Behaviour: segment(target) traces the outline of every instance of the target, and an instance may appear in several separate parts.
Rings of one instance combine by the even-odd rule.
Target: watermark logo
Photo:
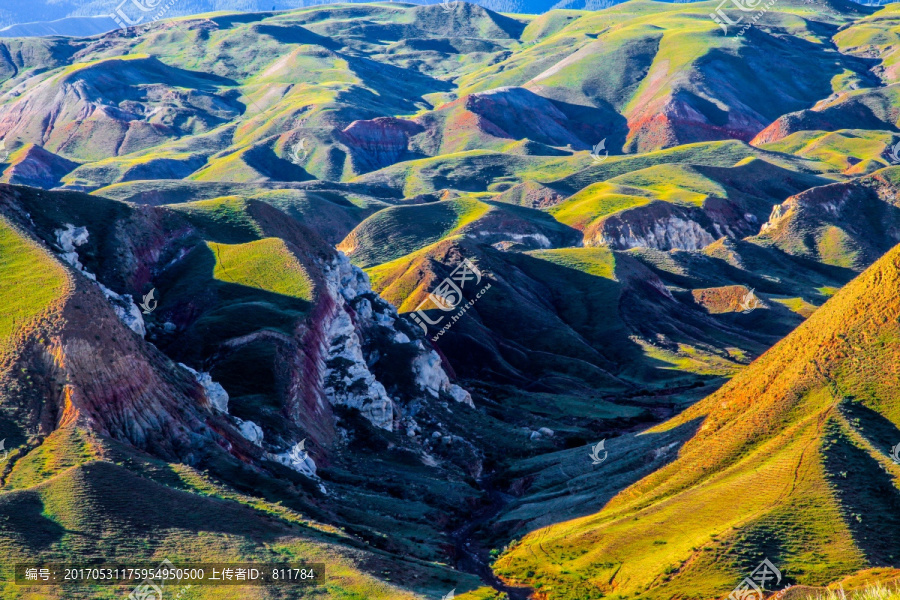
[[[730,0],[737,8],[744,12],[751,12],[756,10],[762,2],[762,0]]]
[[[754,294],[755,290],[751,288],[748,293],[744,295],[739,305],[740,311],[745,314],[750,313],[761,305],[760,299]]]
[[[163,590],[164,584],[158,585],[151,579],[143,581],[128,597],[128,600],[162,600],[163,596]]]
[[[165,586],[165,580],[161,577],[158,578],[162,581],[157,585],[154,577],[148,577],[135,588],[128,597],[128,600],[163,600],[163,589]],[[175,565],[166,559],[157,567],[156,572],[161,574],[163,570],[174,569]]]
[[[711,19],[722,28],[724,35],[728,36],[728,27],[730,26],[737,25],[742,22],[743,17],[739,17],[737,20],[733,20],[724,12],[723,7],[729,0],[723,0],[723,2],[716,8],[714,12],[708,14]]]
[[[592,148],[590,155],[592,160],[597,164],[604,162],[608,158],[609,154],[605,147],[606,137],[597,144]],[[603,153],[601,156],[601,151]]]
[[[146,19],[150,22],[156,21],[164,17],[167,12],[172,8],[178,0],[122,0],[115,10],[109,16],[119,25],[121,29],[125,30],[130,26],[135,26],[141,24]],[[154,14],[150,15],[154,10],[158,11]]]
[[[445,312],[458,311],[431,341],[435,341],[453,325],[492,285],[490,283],[477,292],[474,299],[466,302],[462,291],[468,282],[473,281],[473,285],[478,285],[482,278],[482,273],[469,259],[464,259],[448,277],[444,279],[426,299],[422,301],[410,315],[410,318],[428,335],[428,325],[437,326],[445,319],[444,314],[433,320],[424,312],[424,306],[430,302],[437,308]]]
[[[455,597],[455,593],[456,589],[455,588],[452,590],[444,596],[443,596],[441,600],[453,600]]]
[[[892,460],[896,463],[900,465],[900,442],[898,444],[892,447],[890,455]],[[2,448],[2,444],[0,444],[0,448]]]
[[[744,25],[738,35],[741,36],[766,13],[777,0],[769,0],[764,7],[759,7],[764,0],[722,0],[713,13],[709,13],[710,18],[721,27],[725,36],[729,34],[729,26],[737,25],[743,22],[743,16],[739,16],[736,20],[731,18],[725,11],[725,6],[730,2],[739,10],[746,13],[756,11],[758,11],[751,21]]]
[[[889,155],[892,163],[895,164],[900,164],[900,139],[896,144],[891,147],[891,150]]]
[[[745,578],[731,593],[728,597],[728,600],[763,600],[765,595],[764,589],[770,589],[779,584],[782,578],[781,572],[766,558],[754,570],[749,577]],[[770,585],[770,580],[774,580],[771,584]]]
[[[592,447],[591,452],[589,455],[592,461],[592,465],[598,465],[602,463],[607,459],[608,453],[605,449],[605,438]],[[603,455],[601,458],[599,454],[602,450]]]
[[[292,448],[289,454],[289,458],[292,462],[297,463],[301,463],[305,462],[308,458],[308,452],[305,448],[306,437],[302,440]]]
[[[149,569],[152,577],[148,577],[134,589],[128,597],[128,600],[164,600],[163,590],[167,582],[180,582],[182,569],[178,569],[170,560],[164,559],[155,570]],[[175,600],[182,598],[187,590],[191,588],[193,584],[189,584],[182,587],[180,591],[174,596]],[[155,582],[159,579],[159,585]]]
[[[441,8],[447,12],[451,12],[460,4],[460,0],[441,0],[440,4]]]
[[[291,148],[289,155],[291,162],[301,167],[304,161],[305,162],[308,157],[309,151],[306,147],[306,138],[303,138]]]
[[[143,313],[148,315],[155,310],[158,304],[157,300],[155,298],[155,288],[153,288],[148,294],[144,295],[142,301],[139,305]]]

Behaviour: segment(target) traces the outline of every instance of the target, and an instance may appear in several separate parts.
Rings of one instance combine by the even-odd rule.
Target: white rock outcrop
[[[441,366],[440,356],[433,350],[416,357],[413,362],[413,367],[416,383],[422,391],[429,393],[433,397],[438,398],[441,391],[447,392],[456,402],[462,403],[475,408],[470,393],[459,386],[450,382],[446,373]],[[420,341],[419,346],[423,347]]]
[[[692,220],[672,215],[648,223],[635,224],[624,223],[620,226],[601,232],[598,236],[598,241],[607,244],[616,249],[628,249],[638,247],[645,247],[663,250],[679,249],[686,250],[699,250],[714,242],[715,238],[698,223]]]
[[[325,378],[325,392],[328,399],[332,404],[349,406],[357,409],[371,422],[382,429],[391,430],[393,426],[394,414],[394,406],[384,387],[369,369],[362,351],[362,345],[351,318],[344,307],[340,307],[327,332],[330,343],[326,363],[328,367]]]
[[[539,233],[516,233],[500,231],[487,231],[481,230],[474,233],[466,234],[470,238],[491,238],[515,242],[538,249],[552,248],[553,244],[549,238],[545,234]]]
[[[252,421],[245,421],[235,416],[235,421],[237,422],[239,430],[242,436],[251,442],[261,447],[264,436],[262,429],[257,424]]]
[[[448,394],[457,402],[464,404],[474,409],[474,403],[469,392],[457,384],[450,384],[449,389],[447,389]]]
[[[214,381],[209,373],[205,372],[199,372],[182,363],[178,364],[190,372],[191,372],[203,388],[206,396],[211,405],[220,412],[227,413],[229,397],[222,385]]]
[[[764,232],[776,226],[780,220],[784,217],[789,208],[785,203],[773,205],[768,221],[762,224],[760,231],[760,233]]]
[[[146,328],[140,308],[135,304],[131,295],[127,294],[120,295],[98,282],[99,287],[112,306],[118,317],[133,331],[143,337],[146,335]]]
[[[118,294],[97,281],[96,276],[86,270],[80,261],[76,248],[81,246],[89,241],[89,233],[86,227],[76,227],[72,224],[65,224],[64,229],[56,229],[54,233],[58,244],[62,251],[59,256],[66,262],[97,283],[104,295],[109,301],[117,315],[130,329],[142,337],[146,336],[146,328],[141,312],[135,304],[132,297],[127,294]]]
[[[268,458],[280,463],[310,478],[318,478],[316,474],[317,468],[316,464],[305,449],[305,439],[299,442],[285,452],[277,454],[267,454]]]
[[[63,251],[61,258],[77,269],[83,271],[83,265],[80,263],[76,248],[85,244],[89,238],[89,233],[86,227],[76,227],[72,224],[65,224],[64,229],[58,229],[54,231],[59,246]]]
[[[326,276],[329,289],[339,294],[348,301],[355,299],[358,295],[372,292],[368,277],[362,269],[355,267],[341,251],[326,269]]]
[[[374,426],[391,431],[400,417],[400,410],[371,369],[364,351],[362,337],[364,330],[387,328],[386,336],[394,343],[413,344],[407,334],[395,329],[399,316],[395,308],[375,295],[371,288],[367,275],[351,263],[343,253],[338,253],[337,257],[323,269],[328,293],[334,302],[335,308],[327,321],[325,329],[326,342],[323,387],[326,398],[333,405],[341,405],[357,408]],[[458,402],[473,406],[471,395],[459,386],[451,384],[441,365],[440,357],[433,351],[427,351],[420,341],[415,341],[419,354],[413,361],[414,380],[419,389],[435,398],[442,390]]]
[[[434,397],[438,397],[440,391],[444,388],[449,386],[449,379],[441,366],[441,362],[440,358],[434,350],[420,355],[413,362],[413,369],[415,376],[415,381],[422,391],[426,391]],[[418,346],[422,347],[421,342]]]

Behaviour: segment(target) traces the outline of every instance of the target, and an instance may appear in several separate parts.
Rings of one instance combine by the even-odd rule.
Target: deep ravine
[[[489,503],[474,512],[465,523],[451,532],[455,554],[455,566],[458,570],[477,575],[484,584],[508,595],[510,600],[532,600],[534,592],[533,588],[507,585],[494,573],[490,565],[489,550],[482,545],[476,534],[482,525],[496,517],[512,498],[495,489],[490,475],[478,480],[480,488],[488,495]]]

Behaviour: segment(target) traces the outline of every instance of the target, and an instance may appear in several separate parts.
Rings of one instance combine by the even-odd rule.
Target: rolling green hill
[[[693,165],[662,164],[632,171],[586,187],[549,210],[558,220],[584,232],[584,240],[586,245],[607,244],[619,249],[641,246],[667,250],[673,248],[695,250],[707,245],[724,234],[735,238],[755,232],[771,211],[772,206],[807,188],[827,183],[824,179],[775,166],[760,159],[748,158],[729,168]],[[693,230],[679,230],[681,223],[673,224],[675,230],[660,236],[656,224],[663,220],[658,216],[669,211],[676,215],[669,218],[692,224]]]
[[[461,376],[498,384],[533,382],[529,385],[546,392],[588,398],[614,398],[629,390],[625,396],[662,395],[663,399],[618,397],[623,405],[666,403],[669,395],[692,397],[696,387],[734,373],[773,338],[751,329],[752,317],[726,315],[719,319],[662,291],[665,287],[646,267],[626,254],[612,252],[607,248],[568,248],[530,251],[524,254],[479,247],[469,240],[452,238],[368,270],[374,289],[404,312],[412,312],[424,302],[424,310],[432,310],[431,319],[441,315],[427,300],[427,294],[463,256],[475,261],[491,286],[463,318],[436,342]],[[465,295],[472,300],[478,287]]]
[[[323,360],[316,336],[342,344],[347,340],[323,325],[336,305],[341,283],[331,272],[340,267],[333,250],[313,233],[265,203],[228,198],[162,207],[138,207],[77,193],[60,193],[5,186],[0,190],[2,224],[0,274],[9,309],[1,327],[0,430],[10,452],[2,461],[0,501],[8,518],[0,529],[0,551],[6,560],[90,560],[288,561],[300,558],[328,563],[329,572],[315,591],[333,598],[418,598],[480,588],[477,577],[461,574],[438,562],[449,535],[432,515],[480,498],[465,473],[482,458],[468,450],[471,442],[429,448],[431,459],[420,463],[423,449],[406,435],[377,429],[357,412],[328,403],[313,411],[329,372],[340,372],[340,361]],[[390,371],[373,368],[397,398],[422,393],[406,369],[421,353],[415,343],[383,339],[369,331],[367,340],[394,358]],[[141,277],[151,271],[159,303],[141,319],[147,338],[119,311],[126,293],[141,294]],[[477,422],[479,432],[508,425],[446,412],[439,423],[419,416],[420,426],[461,433]],[[277,455],[304,438],[324,480],[287,466]],[[76,590],[53,588],[44,598],[117,598],[122,590],[107,587]],[[62,254],[61,230],[75,222],[87,232],[74,246],[78,264]],[[233,597],[302,597],[298,593],[235,588]],[[41,592],[0,579],[4,597],[27,598]],[[334,430],[338,424],[365,452],[342,452]],[[143,257],[145,272],[129,268],[152,243],[156,258]],[[195,598],[223,598],[217,587],[193,591]],[[359,302],[382,309],[371,293],[359,288]],[[207,374],[208,381],[177,365],[179,360]],[[244,425],[252,420],[262,436],[253,441]],[[393,479],[402,472],[407,491],[399,495]],[[360,482],[359,470],[383,476]],[[390,528],[397,534],[388,542],[380,532]],[[224,409],[214,395],[227,392]],[[427,394],[416,402],[438,403]],[[493,598],[486,589],[472,597]],[[330,493],[345,500],[328,503]]]
[[[0,463],[0,555],[7,563],[32,558],[246,560],[318,559],[327,563],[327,578],[310,591],[194,589],[192,598],[450,598],[473,600],[697,599],[723,598],[765,557],[783,571],[788,600],[890,584],[900,576],[898,468],[888,453],[900,439],[895,375],[900,267],[897,9],[838,1],[781,0],[743,12],[736,4],[579,0],[535,17],[535,0],[432,4],[346,3],[288,8],[227,5],[242,12],[180,16],[94,37],[0,38],[0,361],[0,436],[10,453]],[[49,591],[45,597],[119,597],[119,589]],[[0,596],[44,597],[0,575]],[[723,28],[709,16],[719,10],[742,23]],[[592,465],[591,448],[602,439],[608,456]],[[461,288],[457,306],[448,307],[450,284]],[[207,10],[189,0],[178,11]]]
[[[408,206],[399,206],[378,212],[358,225],[337,247],[356,263],[365,267],[387,262],[422,249],[447,237],[462,235],[487,244],[512,240],[525,248],[542,248],[577,245],[580,235],[541,211],[505,204],[462,198],[455,200]]]
[[[157,563],[165,559],[216,562],[305,560],[328,564],[322,581],[313,589],[332,598],[411,598],[422,597],[401,589],[415,580],[423,593],[437,593],[445,588],[445,570],[416,561],[394,566],[388,554],[361,550],[344,531],[307,519],[301,511],[238,492],[220,484],[206,474],[186,466],[149,459],[129,448],[77,428],[58,429],[35,451],[16,463],[0,500],[7,518],[0,534],[0,552],[10,560],[33,560],[36,553],[50,560],[70,560],[74,557],[96,557],[127,562],[139,559]],[[115,598],[121,597],[124,588],[113,586],[80,586],[78,590],[19,586],[3,581],[0,585],[5,598]],[[265,588],[239,586],[232,588],[193,586],[190,598],[274,598]],[[393,585],[378,580],[385,572],[392,573]]]
[[[576,467],[588,482],[604,477],[603,472],[614,472],[634,446],[663,448],[672,434],[682,430],[670,463],[629,486],[622,486],[597,513],[531,533],[509,550],[496,564],[501,575],[551,591],[553,598],[640,596],[650,598],[721,596],[733,587],[767,556],[785,575],[785,584],[822,585],[861,569],[895,564],[899,471],[889,457],[900,417],[896,391],[890,378],[882,376],[896,363],[900,251],[894,249],[840,292],[786,338],[715,393],[669,421],[645,433],[646,442],[616,439],[609,443],[610,462],[594,470]],[[586,450],[559,460],[567,464],[588,462]]]

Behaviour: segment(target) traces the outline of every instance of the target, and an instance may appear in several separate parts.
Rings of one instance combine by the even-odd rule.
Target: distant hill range
[[[317,0],[74,0],[23,2],[16,0],[9,6],[0,7],[0,37],[72,36],[79,37],[96,35],[110,31],[121,25],[138,25],[161,19],[220,11],[266,12],[288,10],[330,3]],[[559,7],[594,10],[618,4],[618,0],[562,0],[556,3],[552,0],[485,0],[476,3],[495,11],[540,14]],[[440,0],[431,0],[414,4],[440,4]]]
[[[126,16],[120,20],[128,25],[145,23],[154,20],[219,11],[265,12],[287,10],[332,3],[319,0],[119,0],[39,0],[35,1],[13,0],[0,8],[0,37],[29,37],[58,35],[75,37],[97,35],[114,29],[120,24],[110,16],[118,10]],[[541,14],[554,9],[599,10],[621,3],[621,0],[476,0],[472,3],[499,12],[512,13]],[[409,4],[436,4],[441,0],[426,0]],[[885,1],[863,2],[868,5],[883,5]]]
[[[113,18],[109,16],[92,16],[88,17],[69,17],[52,21],[40,21],[10,25],[0,30],[0,37],[29,37],[52,36],[64,36],[81,37],[97,35],[110,31],[118,26]]]
[[[222,8],[189,0],[154,0],[140,26],[97,36],[0,39],[0,553],[6,563],[99,557],[111,562],[187,558],[196,562],[306,559],[329,564],[307,596],[391,600],[496,599],[506,584],[527,586],[544,600],[722,598],[769,564],[767,592],[793,585],[785,600],[871,583],[900,581],[900,46],[900,2],[875,10],[847,0],[778,0],[750,11],[723,5],[729,28],[709,16],[723,0],[689,3],[631,0],[601,11],[558,9],[540,15],[502,14],[468,2],[343,4],[250,13],[221,12],[169,19],[178,10]],[[0,577],[0,599],[70,599],[73,594],[28,590]],[[41,19],[89,19],[85,0],[78,15],[40,14]]]

